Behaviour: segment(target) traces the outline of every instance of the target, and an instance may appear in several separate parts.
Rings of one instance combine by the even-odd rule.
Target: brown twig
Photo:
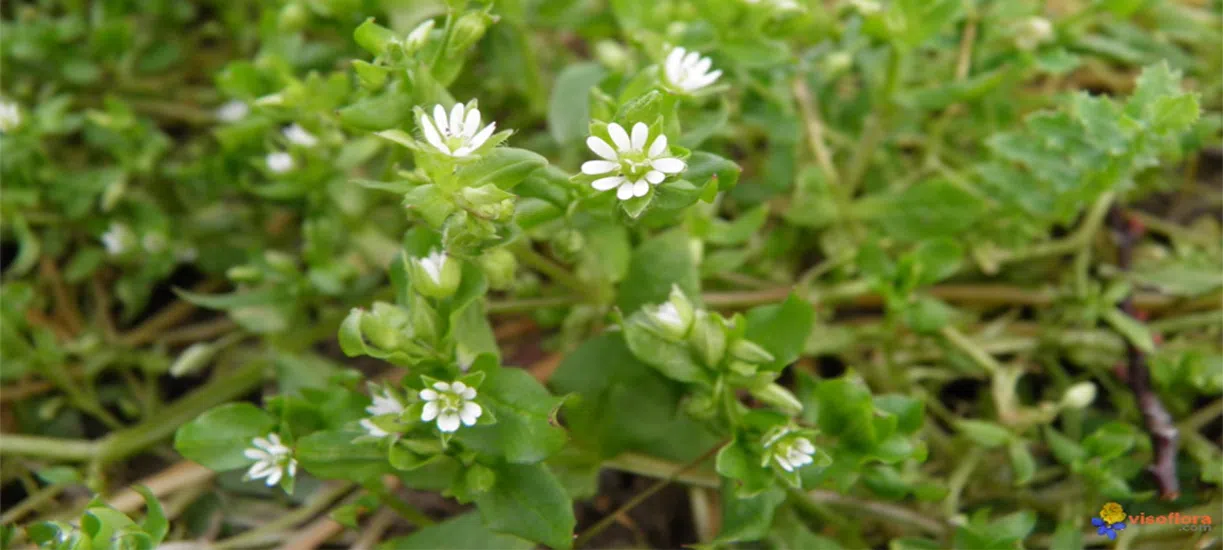
[[[1126,380],[1137,400],[1154,447],[1155,457],[1149,469],[1155,478],[1163,500],[1173,500],[1179,496],[1179,486],[1176,471],[1176,458],[1179,439],[1179,433],[1170,414],[1151,387],[1150,374],[1144,353],[1126,339]],[[1124,214],[1120,208],[1114,207],[1109,211],[1109,222],[1117,242],[1117,265],[1123,272],[1131,269],[1134,246],[1142,230],[1141,225]],[[1138,312],[1132,296],[1127,296],[1121,303],[1121,309],[1127,316],[1138,318]]]
[[[137,482],[132,485],[145,485],[157,498],[162,498],[184,487],[202,483],[216,476],[213,471],[190,461],[182,461]],[[129,487],[108,499],[106,504],[124,513],[130,513],[139,509],[144,505],[144,497]]]

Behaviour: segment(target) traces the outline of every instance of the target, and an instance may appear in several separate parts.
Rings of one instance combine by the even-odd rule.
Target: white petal
[[[291,459],[288,466],[288,472],[291,477],[296,476],[297,470],[297,462],[295,459]]]
[[[425,404],[422,411],[421,420],[425,422],[429,422],[438,417],[440,411],[440,407],[437,402],[432,402],[432,401]]]
[[[633,197],[633,184],[627,181],[618,188],[617,193],[617,198],[621,200],[627,200]]]
[[[706,74],[696,79],[694,82],[695,87],[698,88],[704,87],[716,81],[723,74],[721,70],[716,70]]]
[[[452,109],[450,115],[448,122],[450,135],[460,135],[463,129],[463,119],[465,107],[462,103],[456,103]]]
[[[600,138],[595,136],[589,136],[586,141],[589,148],[597,155],[607,160],[612,161],[618,160],[618,156],[616,152],[607,142]]]
[[[707,57],[702,57],[695,65],[693,68],[694,72],[700,75],[703,75],[707,73],[711,67],[712,63],[711,59]]]
[[[623,127],[617,123],[612,123],[608,125],[608,131],[609,135],[616,147],[620,151],[627,151],[631,150],[631,140]]]
[[[269,440],[261,437],[256,437],[252,439],[252,444],[256,447],[265,450],[269,450],[273,445]]]
[[[700,54],[694,51],[688,53],[684,57],[681,64],[684,68],[691,69],[697,63],[700,58]]]
[[[438,417],[437,424],[440,430],[444,432],[454,432],[459,428],[461,419],[459,415],[451,410]]]
[[[616,187],[625,181],[625,178],[621,176],[612,176],[598,179],[592,182],[592,187],[599,191],[606,191]]]
[[[583,163],[581,170],[584,174],[592,175],[605,174],[616,170],[619,166],[619,164],[611,161],[601,160],[594,160]]]
[[[469,402],[464,404],[459,414],[464,425],[471,426],[475,424],[482,413],[482,408],[476,403]]]
[[[473,150],[482,146],[495,131],[496,123],[494,122],[486,126],[478,133],[472,137],[468,143],[468,146]]]
[[[633,185],[633,193],[635,197],[641,197],[645,196],[648,192],[650,187],[649,183],[645,179],[637,181]]]
[[[674,47],[669,53],[664,63],[664,69],[667,79],[674,84],[681,72],[681,65],[682,59],[686,52],[684,48],[678,47]]]
[[[463,126],[462,135],[470,138],[479,130],[480,116],[480,111],[477,109],[471,109],[466,115]]]
[[[668,143],[667,136],[660,134],[652,143],[647,153],[648,157],[653,158],[657,157],[666,151]]]
[[[437,392],[431,389],[425,389],[421,391],[420,390],[419,394],[421,398],[427,401],[431,401],[436,400],[439,396]]]
[[[651,166],[655,169],[668,174],[678,173],[684,170],[686,166],[684,162],[678,159],[668,157],[666,158],[655,159],[651,161]]]
[[[652,170],[645,175],[645,180],[652,184],[656,184],[661,183],[665,179],[665,175],[661,172],[656,170]]]
[[[649,130],[647,125],[641,122],[638,122],[633,126],[632,131],[631,142],[633,149],[639,151],[644,149],[649,135]]]
[[[815,453],[816,449],[810,440],[806,438],[798,438],[795,443],[796,448],[802,452],[809,455]]]
[[[433,115],[433,119],[438,131],[444,134],[449,134],[447,118],[445,109],[442,105],[438,104],[434,106]]]
[[[257,449],[252,448],[248,448],[243,451],[244,456],[252,460],[259,461],[269,459],[270,455],[264,451]]]
[[[441,137],[438,130],[434,128],[434,124],[430,121],[429,117],[421,117],[420,123],[426,139],[432,146],[445,153],[450,153],[449,149],[444,142]]]
[[[270,487],[277,485],[281,479],[283,475],[282,469],[276,468],[271,474],[268,478],[266,482],[267,486]]]
[[[775,459],[782,468],[791,473],[794,469],[794,466],[787,461],[786,459],[779,455],[774,455]]]
[[[266,476],[274,469],[274,465],[270,462],[261,461],[254,464],[248,469],[247,476],[251,479],[258,479]]]
[[[455,150],[451,155],[455,157],[465,157],[469,155],[473,150],[469,145],[464,145]]]
[[[446,382],[436,382],[431,386],[435,389],[442,392],[447,392],[451,390],[451,385]]]
[[[476,389],[469,387],[459,394],[466,400],[471,400],[476,398],[477,394]]]
[[[452,392],[460,394],[467,389],[467,385],[460,381],[456,381],[452,383],[451,388]]]

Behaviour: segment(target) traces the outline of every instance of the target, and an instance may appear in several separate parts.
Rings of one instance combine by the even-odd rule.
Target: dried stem
[[[1172,500],[1179,496],[1179,487],[1176,471],[1176,458],[1179,439],[1179,432],[1171,416],[1151,386],[1150,374],[1145,354],[1127,340],[1126,345],[1126,381],[1135,395],[1153,444],[1155,453],[1154,461],[1149,468],[1155,479],[1163,499]],[[1123,271],[1128,271],[1132,265],[1133,248],[1140,235],[1139,225],[1131,222],[1119,208],[1113,207],[1109,213],[1109,222],[1117,242],[1117,265]],[[1121,302],[1121,311],[1132,317],[1137,317],[1137,309],[1132,296],[1128,296]]]

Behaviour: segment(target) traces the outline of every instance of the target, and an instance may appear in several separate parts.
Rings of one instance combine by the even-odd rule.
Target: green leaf
[[[1051,427],[1047,426],[1044,429],[1045,440],[1048,444],[1051,451],[1058,461],[1069,466],[1073,466],[1077,462],[1086,458],[1087,454],[1086,450],[1076,442],[1068,438]]]
[[[489,491],[477,494],[474,500],[487,527],[494,531],[511,534],[558,549],[567,549],[572,546],[575,521],[572,502],[558,480],[543,463],[529,465],[509,464],[500,464],[493,467],[496,477],[495,483]]]
[[[355,444],[351,441],[365,433],[334,430],[325,430],[313,433],[297,441],[295,448],[295,456],[301,467],[314,476],[325,479],[342,479],[361,482],[375,479],[379,476],[394,472],[388,462],[386,452],[374,444]]]
[[[1108,460],[1120,457],[1135,447],[1140,437],[1137,429],[1131,425],[1119,422],[1108,422],[1083,439],[1083,449],[1091,456]]]
[[[527,150],[507,147],[498,147],[482,155],[480,159],[472,163],[464,165],[457,171],[456,176],[465,186],[474,188],[489,184],[493,184],[502,189],[511,189],[520,183],[534,172],[548,164],[546,159],[538,154]]]
[[[1111,308],[1103,311],[1103,319],[1119,332],[1135,347],[1145,353],[1150,354],[1155,352],[1155,344],[1152,334],[1146,325],[1115,308]]]
[[[772,523],[774,513],[779,505],[785,500],[786,494],[784,490],[776,487],[751,497],[740,498],[728,487],[723,487],[722,492],[722,528],[717,538],[718,542],[727,542],[745,540],[758,540],[766,536]]]
[[[222,471],[243,467],[253,462],[242,454],[244,450],[251,447],[253,438],[266,436],[275,425],[274,419],[264,411],[248,403],[234,403],[220,406],[209,411],[180,427],[175,436],[175,449],[186,458],[213,470]]]
[[[861,385],[844,378],[821,381],[815,388],[815,398],[818,408],[818,424],[821,431],[840,438],[855,448],[868,449],[874,447],[877,437],[874,421],[874,408],[870,391]]]
[[[549,131],[556,142],[562,145],[568,145],[585,137],[590,119],[590,90],[605,78],[606,72],[600,64],[592,62],[584,62],[566,66],[557,76],[550,97],[547,122]]]
[[[1183,95],[1161,97],[1157,99],[1152,109],[1151,120],[1151,128],[1158,133],[1177,133],[1185,131],[1198,120],[1200,113],[1199,101],[1196,94],[1181,94]]]
[[[958,422],[957,427],[963,434],[976,443],[987,448],[998,447],[1011,441],[1013,437],[1009,430],[995,423],[986,421],[966,419]]]
[[[746,312],[747,328],[745,337],[765,348],[775,358],[769,370],[777,370],[797,360],[802,352],[814,326],[814,309],[811,304],[792,293],[783,303],[756,307]]]
[[[919,274],[916,278],[915,285],[920,286],[926,286],[940,281],[954,274],[960,267],[964,254],[963,247],[955,241],[947,238],[938,238],[921,242],[911,253]]]
[[[495,533],[486,528],[478,513],[470,512],[450,518],[438,524],[422,527],[408,535],[387,540],[378,546],[378,550],[433,550],[444,548],[451,550],[530,550],[536,546],[531,542],[514,536]]]
[[[898,193],[887,195],[877,206],[868,202],[856,207],[860,216],[875,220],[888,235],[898,240],[911,242],[947,236],[957,236],[977,222],[985,212],[985,203],[979,198],[944,179],[925,180]]]
[[[1036,468],[1035,460],[1028,448],[1026,443],[1019,440],[1010,442],[1008,446],[1008,453],[1014,478],[1014,484],[1017,486],[1025,485],[1030,482],[1035,472]]]
[[[386,54],[387,47],[392,42],[397,40],[396,36],[391,30],[374,23],[374,18],[370,17],[355,29],[354,34],[354,39],[358,45],[370,53],[376,56],[380,56]]]
[[[746,498],[755,496],[774,485],[774,479],[771,471],[761,465],[761,457],[752,452],[751,446],[739,436],[721,448],[717,454],[715,464],[716,470],[720,475],[729,480],[734,480],[732,493],[737,497]]]
[[[134,487],[144,498],[146,506],[146,515],[140,527],[152,540],[153,545],[160,544],[167,534],[169,530],[169,524],[164,512],[158,500],[150,489],[142,485],[138,485]]]
[[[479,424],[461,429],[456,438],[472,449],[485,454],[500,456],[513,463],[536,463],[557,452],[567,440],[567,433],[556,424],[555,416],[564,399],[553,396],[533,377],[522,369],[498,367],[486,371],[487,377],[479,389],[478,402],[489,409],[498,421],[494,425]]]
[[[718,219],[714,219],[706,238],[707,243],[722,245],[731,245],[745,243],[754,234],[762,228],[767,220],[769,209],[767,204],[762,204],[737,216],[734,220],[729,222]]]
[[[694,183],[697,187],[702,188],[711,180],[716,181],[719,191],[725,191],[731,189],[737,184],[742,168],[734,162],[714,154],[701,151],[692,153],[686,160],[687,168],[683,174],[684,178]]]
[[[351,105],[341,108],[338,112],[339,119],[344,126],[354,129],[368,131],[388,130],[400,127],[410,121],[412,116],[413,99],[411,95],[392,88],[382,95],[362,99]]]
[[[648,240],[635,250],[630,261],[628,272],[619,288],[617,304],[625,315],[631,314],[644,305],[660,303],[667,300],[673,285],[678,285],[691,300],[700,295],[699,273],[690,251],[688,234],[680,230],[675,230]]]
[[[708,378],[703,368],[690,351],[687,343],[672,341],[661,336],[652,329],[644,319],[625,324],[623,331],[626,343],[633,354],[669,378],[683,382],[695,382]]]

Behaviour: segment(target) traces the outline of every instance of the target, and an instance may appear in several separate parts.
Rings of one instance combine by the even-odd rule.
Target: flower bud
[[[309,18],[309,14],[306,8],[299,3],[295,2],[291,2],[283,6],[278,14],[277,21],[278,30],[285,33],[290,33],[300,31],[308,22]]]
[[[278,272],[285,275],[292,275],[298,272],[296,260],[293,256],[279,251],[271,250],[265,251],[264,258],[269,267]]]
[[[794,394],[784,387],[776,383],[770,383],[766,385],[758,388],[751,388],[750,393],[759,400],[774,406],[783,412],[790,415],[800,415],[804,407]]]
[[[413,297],[410,312],[410,333],[418,340],[430,343],[436,342],[438,334],[439,319],[437,313],[424,297],[418,295]]]
[[[435,25],[434,19],[428,19],[413,29],[408,35],[404,43],[404,50],[410,53],[420,50],[427,43],[429,36]]]
[[[700,393],[692,396],[684,401],[681,405],[685,412],[694,418],[700,420],[713,419],[717,412],[717,401],[709,394]]]
[[[486,492],[492,488],[495,482],[496,478],[495,472],[487,467],[477,463],[469,466],[465,474],[464,479],[467,491],[471,494]]]
[[[496,248],[487,251],[479,257],[480,266],[486,277],[491,288],[497,290],[509,289],[513,284],[515,280],[514,276],[517,268],[517,261],[515,255],[505,248]]]
[[[603,65],[616,72],[625,73],[629,72],[632,67],[632,57],[618,42],[610,40],[601,40],[595,44],[594,49],[595,58]]]
[[[574,261],[585,246],[585,237],[578,231],[571,228],[565,228],[554,233],[549,242],[552,253],[559,259],[566,262]]]
[[[1061,406],[1066,408],[1077,409],[1081,409],[1090,405],[1094,400],[1096,396],[1097,390],[1096,386],[1091,382],[1082,382],[1073,385],[1064,394],[1061,401]]]
[[[726,355],[726,329],[724,320],[715,314],[711,314],[703,310],[697,310],[691,331],[688,336],[688,341],[694,350],[707,366],[712,367],[719,365]]]
[[[409,331],[409,321],[408,314],[401,307],[382,302],[376,302],[369,313],[361,317],[360,325],[362,335],[373,345],[384,350],[394,350],[399,348],[404,339],[405,332]]]
[[[655,305],[648,305],[642,308],[654,328],[663,334],[676,340],[683,339],[688,333],[692,326],[694,318],[694,311],[690,302],[677,285],[673,285],[668,301]]]
[[[432,298],[441,299],[449,297],[457,290],[461,279],[461,269],[459,261],[450,257],[443,251],[434,249],[424,258],[410,258],[409,263],[409,272],[413,288],[419,293]]]
[[[461,201],[478,217],[507,223],[513,215],[515,209],[514,196],[492,184],[488,184],[477,188],[463,188],[459,194]]]
[[[736,359],[753,364],[771,363],[775,359],[767,350],[755,343],[745,339],[738,339],[731,347],[731,355]]]
[[[1017,47],[1022,50],[1031,51],[1036,49],[1053,38],[1053,29],[1051,24],[1048,20],[1041,17],[1034,16],[1023,20],[1018,25],[1015,32],[1015,42]]]
[[[454,25],[450,44],[448,48],[451,55],[461,53],[481,39],[489,25],[495,21],[495,17],[483,12],[469,12],[458,19]]]
[[[262,272],[254,266],[248,265],[240,265],[229,268],[226,272],[226,276],[232,281],[236,283],[256,283],[262,279]]]

